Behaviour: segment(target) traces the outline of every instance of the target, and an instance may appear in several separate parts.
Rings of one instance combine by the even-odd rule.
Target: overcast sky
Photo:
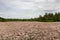
[[[38,17],[39,15],[43,15],[47,12],[56,12],[60,11],[60,0],[0,0],[0,15],[1,17],[12,18],[27,18]]]

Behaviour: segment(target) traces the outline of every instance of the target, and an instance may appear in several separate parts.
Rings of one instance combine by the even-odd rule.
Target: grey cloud
[[[19,0],[22,2],[34,2],[34,0]]]
[[[41,2],[42,1],[38,2],[37,2],[34,0],[0,0],[0,14],[3,14],[0,16],[4,17],[8,17],[17,18],[26,18],[37,17],[39,15],[44,15],[45,12],[55,12],[60,11],[60,2],[59,4],[60,0],[56,0],[53,2],[49,2],[46,0],[44,1],[46,2],[43,2],[44,0]],[[27,4],[24,4],[25,3]],[[27,7],[27,5],[28,5],[28,6]],[[30,8],[30,6],[31,6],[31,7]],[[28,9],[27,10],[27,8],[28,8]],[[39,1],[39,0],[38,0],[38,1]]]
[[[60,3],[60,0],[55,0],[56,3]]]

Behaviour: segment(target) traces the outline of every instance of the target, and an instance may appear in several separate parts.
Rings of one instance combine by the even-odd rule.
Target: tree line
[[[25,19],[8,19],[0,17],[0,22],[12,21],[34,21],[45,22],[60,22],[60,12],[56,13],[52,14],[54,13],[45,13],[45,15],[41,16],[41,15],[37,18]]]
[[[40,15],[38,18],[38,21],[47,22],[59,22],[60,20],[60,13],[59,12],[54,14],[52,13],[45,13],[45,15],[43,16]]]

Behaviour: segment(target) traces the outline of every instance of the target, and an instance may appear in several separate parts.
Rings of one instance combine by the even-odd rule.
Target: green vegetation
[[[41,15],[37,18],[25,19],[7,19],[0,17],[0,22],[11,21],[35,21],[46,22],[60,22],[60,13],[59,12],[54,14],[52,13],[45,13],[44,17],[43,15],[42,17]]]
[[[0,22],[5,22],[7,20],[4,18],[0,17]]]

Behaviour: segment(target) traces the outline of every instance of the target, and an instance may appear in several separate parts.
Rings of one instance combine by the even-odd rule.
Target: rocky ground
[[[0,22],[0,40],[60,40],[60,22]]]

